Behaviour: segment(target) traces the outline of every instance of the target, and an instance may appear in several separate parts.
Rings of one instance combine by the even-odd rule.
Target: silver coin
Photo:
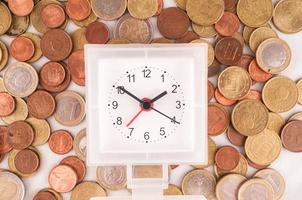
[[[23,200],[24,198],[25,192],[25,188],[23,183],[19,177],[12,173],[7,171],[1,171],[0,174],[0,199],[3,200]]]
[[[114,20],[122,16],[126,10],[127,4],[127,0],[91,0],[91,5],[92,9],[96,16],[103,20]]]
[[[257,178],[253,178],[243,183],[240,187],[238,191],[238,200],[273,200],[273,190],[271,186],[264,180]]]
[[[97,178],[100,185],[109,190],[120,190],[126,187],[127,179],[126,167],[124,166],[101,166],[97,168]]]
[[[85,161],[86,159],[86,150],[87,146],[86,135],[86,129],[82,129],[76,136],[74,140],[74,142],[73,147],[76,154],[81,160]]]
[[[237,193],[240,186],[243,182],[247,180],[248,179],[243,176],[238,174],[229,174],[220,179],[216,187],[216,196],[218,200],[236,200],[237,198]]]

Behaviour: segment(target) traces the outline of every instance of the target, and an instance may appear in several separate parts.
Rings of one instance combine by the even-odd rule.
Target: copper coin
[[[258,65],[256,61],[256,59],[254,59],[250,64],[248,68],[249,73],[252,79],[257,82],[265,82],[271,78],[272,76],[272,74],[266,72],[261,69]]]
[[[66,74],[65,69],[62,64],[61,64],[57,62],[52,62],[50,61],[43,65],[41,69],[39,74],[40,76],[40,80],[49,86],[57,86],[61,84],[65,79]]]
[[[209,81],[208,82],[208,101],[209,101],[213,98],[214,94],[214,88],[213,84]]]
[[[157,20],[157,25],[160,33],[165,37],[171,39],[177,39],[183,37],[188,31],[189,25],[190,27],[190,22],[189,18],[186,13],[182,10],[178,8],[174,7],[170,7],[163,10],[159,16]]]
[[[240,156],[239,152],[233,147],[229,146],[223,146],[217,151],[215,156],[215,160],[217,167],[223,170],[229,171],[234,169],[239,164]]]
[[[11,123],[8,127],[10,141],[12,144],[13,148],[20,150],[24,149],[30,146],[32,143],[34,139],[35,135],[33,128],[27,122],[23,121],[18,121]]]
[[[215,55],[217,60],[221,63],[225,65],[236,65],[236,63],[238,63],[242,55],[243,51],[243,47],[241,43],[236,39],[232,37],[225,37],[218,41],[215,47]]]
[[[284,147],[288,150],[292,152],[302,152],[302,135],[301,131],[302,125],[302,121],[290,121],[284,126],[281,132],[281,139]]]
[[[261,92],[260,92],[256,90],[250,90],[248,94],[244,99],[257,100],[262,100],[262,96]]]
[[[49,29],[43,36],[41,40],[41,48],[43,55],[52,61],[60,61],[65,59],[68,57],[72,50],[73,45],[72,44],[72,40],[68,33],[61,29]]]
[[[241,134],[237,131],[231,126],[228,127],[227,136],[229,140],[233,145],[240,146],[244,146],[245,141],[247,137]]]
[[[227,110],[222,106],[216,103],[209,103],[208,108],[208,134],[211,136],[215,136],[221,134],[225,131],[229,124],[229,118]]]
[[[246,158],[249,165],[250,166],[254,168],[259,170],[264,169],[270,166],[268,165],[260,165],[253,162],[248,158]]]
[[[17,170],[22,173],[25,174],[31,174],[38,170],[40,164],[40,160],[38,155],[35,151],[28,149],[23,149],[17,153],[14,159],[14,163]]]
[[[225,10],[230,11],[234,11],[232,10],[236,9],[236,7],[238,0],[224,0],[225,8]]]
[[[28,105],[28,110],[31,115],[36,118],[41,119],[45,119],[51,116],[55,110],[55,106],[56,104],[54,99],[52,95],[49,93],[43,90],[38,90],[36,91],[28,97],[27,103]]]
[[[239,28],[240,24],[240,22],[237,16],[234,14],[230,12],[225,12],[218,22],[215,24],[215,28],[218,33],[223,36],[231,36],[237,32]]]
[[[156,16],[160,15],[163,9],[164,5],[164,0],[158,0],[158,9],[155,15]]]
[[[63,25],[66,19],[65,12],[63,8],[60,5],[56,4],[52,3],[54,4],[49,4],[44,7],[41,12],[41,18],[43,23],[49,28],[55,28],[59,27]]]
[[[74,188],[77,183],[77,175],[75,171],[70,167],[66,165],[59,165],[54,168],[51,171],[48,178],[49,186],[50,184],[51,188],[58,192],[62,193],[69,192]]]
[[[195,33],[191,31],[188,31],[185,35],[180,38],[176,39],[175,42],[178,43],[190,43],[192,41],[200,38],[200,36],[199,36]]]
[[[35,47],[33,42],[28,38],[23,36],[19,36],[12,41],[10,45],[10,52],[11,54],[16,60],[21,61],[21,62],[30,60],[33,56],[35,52]]]
[[[73,139],[72,135],[68,132],[64,130],[59,130],[54,132],[53,132],[50,137],[48,143],[50,148],[54,153],[59,154],[65,154],[72,150],[73,144]]]
[[[13,97],[7,93],[5,92],[0,92],[0,117],[8,116],[14,112],[15,108],[15,101]]]
[[[215,93],[214,93],[216,101],[221,104],[225,106],[229,106],[233,105],[237,102],[236,100],[232,100],[225,97],[221,94],[218,88],[216,88],[215,91]]]
[[[33,200],[58,200],[52,193],[45,191],[41,191],[39,192],[34,196]]]
[[[10,141],[9,133],[8,128],[7,126],[0,126],[0,154],[3,154],[8,152],[12,149],[12,145]]]
[[[68,67],[69,67],[72,79],[76,84],[81,86],[85,86],[85,71],[84,54],[84,50],[77,50],[70,55],[68,59]]]
[[[86,168],[85,163],[76,156],[71,156],[64,158],[60,163],[60,164],[70,166],[75,171],[77,175],[78,183],[83,181],[84,178],[86,174]]]
[[[107,26],[107,25],[101,22],[94,22],[90,24],[89,25],[86,29],[85,34],[86,40],[89,42],[87,43],[98,44],[104,44],[108,42],[110,36],[108,27]]]
[[[83,20],[87,18],[88,18],[91,13],[91,9],[90,4],[88,0],[68,0],[66,6],[66,11],[68,16],[72,19],[79,21]]]
[[[12,13],[17,16],[25,16],[29,15],[32,11],[34,6],[34,1],[32,0],[8,0],[8,5]]]
[[[208,65],[208,77],[211,77],[217,75],[219,72],[220,74],[221,68],[222,70],[221,63],[219,63],[215,58],[213,62],[209,67]]]
[[[250,64],[254,58],[251,56],[247,54],[243,54],[242,56],[236,65],[237,66],[241,67],[247,70],[248,70],[248,68]]]

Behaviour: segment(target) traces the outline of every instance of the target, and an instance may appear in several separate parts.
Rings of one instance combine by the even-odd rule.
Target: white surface
[[[302,153],[292,153],[283,149],[279,159],[270,166],[277,170],[285,177],[286,183],[286,190],[283,199],[286,200],[300,200],[302,193],[302,172],[301,168],[302,164]],[[74,151],[66,155],[57,155],[50,151],[48,145],[37,147],[42,156],[42,162],[39,171],[32,177],[23,179],[26,187],[26,196],[25,200],[31,200],[34,195],[42,188],[49,187],[47,179],[49,171],[65,157],[74,154]],[[281,73],[295,80],[302,78],[302,58],[301,54],[302,50],[302,32],[300,33],[288,35],[279,33],[279,37],[287,41],[291,48],[292,52],[292,61],[288,69]],[[193,169],[191,166],[181,166],[171,171],[170,183],[180,186],[181,185],[181,181],[185,173]],[[70,128],[59,125],[52,116],[49,120],[52,130],[65,129],[69,130],[74,136],[83,128],[85,127],[85,121],[78,126]],[[87,170],[87,174],[85,180],[96,180],[96,168],[90,166]],[[214,138],[215,142],[220,146],[225,145],[230,145],[225,134]],[[302,105],[298,105],[293,109],[287,113],[283,113],[282,115],[286,120],[291,114],[302,110]],[[72,90],[77,91],[84,96],[84,87],[78,87],[73,82],[67,90]],[[110,192],[109,194],[114,196],[127,195],[130,193],[126,190],[116,192]],[[47,60],[44,58],[33,64],[38,70]],[[12,40],[12,38],[5,36],[1,36],[0,39],[8,45]],[[174,0],[165,0],[165,7],[175,6]],[[71,33],[76,27],[71,21],[67,27],[67,31]],[[7,163],[7,155],[5,160],[0,163],[0,168],[8,168]],[[111,33],[113,33],[113,28],[116,22],[104,22],[110,26]],[[248,172],[250,177],[255,171],[250,168]],[[65,200],[69,199],[70,193],[63,195]],[[155,29],[156,29],[156,19],[151,19]],[[160,37],[157,29],[154,34],[154,37]],[[29,31],[35,32],[32,26]],[[11,58],[10,58],[10,63],[15,61]],[[212,166],[208,170],[213,171]],[[238,149],[242,152],[242,147]],[[215,79],[211,79],[213,83]]]

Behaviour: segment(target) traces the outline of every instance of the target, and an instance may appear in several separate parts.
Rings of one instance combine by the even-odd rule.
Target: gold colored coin
[[[40,43],[41,39],[39,35],[33,33],[27,32],[22,35],[23,36],[29,38],[33,43],[35,47],[35,52],[32,58],[28,61],[26,62],[35,62],[41,58],[42,54],[41,47],[40,48]]]
[[[172,184],[169,184],[168,188],[163,190],[164,195],[183,195],[181,189],[176,186]]]
[[[86,135],[86,129],[82,129],[75,137],[74,139],[73,148],[76,154],[81,160],[85,161],[86,159],[86,150],[87,146]]]
[[[12,23],[12,17],[10,11],[6,5],[4,3],[0,2],[0,14],[1,12],[0,19],[0,36],[6,33],[9,29]]]
[[[300,79],[297,83],[296,85],[298,89],[299,96],[298,99],[298,103],[301,104],[302,104],[302,79]]]
[[[4,78],[0,77],[0,92],[6,92],[6,87],[5,89],[3,79]]]
[[[191,165],[195,168],[200,169],[206,168],[214,164],[214,160],[215,154],[217,150],[217,146],[215,142],[209,137],[208,138],[208,163],[205,165]]]
[[[137,165],[133,166],[133,178],[163,178],[163,172],[162,165]]]
[[[30,22],[29,16],[25,16],[23,17],[12,15],[12,23],[9,29],[6,33],[7,35],[14,36],[18,36],[24,33],[25,33],[29,26]]]
[[[293,108],[296,104],[298,100],[298,90],[296,85],[295,82],[288,78],[283,76],[277,76],[267,81],[263,88],[262,94],[262,98],[264,103],[268,109],[274,112],[279,113],[288,111]]]
[[[155,15],[158,9],[158,0],[147,0],[149,1],[143,0],[128,0],[127,7],[130,14],[132,16],[135,18],[142,19],[147,19]]]
[[[243,100],[238,103],[233,109],[231,117],[232,123],[235,129],[240,133],[246,136],[249,136],[258,134],[264,130],[267,126],[268,122],[268,111],[264,104],[261,101],[257,100]]]
[[[218,78],[218,88],[221,94],[225,97],[232,100],[238,100],[243,98],[248,94],[252,84],[252,81],[247,71],[240,67],[235,66],[231,66],[222,71]]]
[[[31,117],[25,120],[33,127],[33,128],[35,132],[35,138],[32,144],[34,146],[39,146],[44,144],[48,141],[50,134],[50,127],[47,121],[46,120],[42,120],[34,118],[35,117]]]
[[[211,44],[207,41],[203,39],[197,39],[190,42],[193,43],[206,43],[208,46],[208,66],[210,66],[213,62],[215,58],[214,48],[213,48],[212,44]]]
[[[163,38],[159,38],[153,39],[151,43],[161,43],[165,44],[174,43],[174,41],[166,38],[161,37]]]
[[[87,41],[85,36],[86,28],[82,28],[78,29],[71,34],[71,36],[73,43],[73,51],[80,50],[84,49],[84,45],[88,43],[88,41]]]
[[[272,29],[268,27],[260,27],[253,31],[251,35],[250,36],[249,43],[250,49],[254,52],[256,52],[260,44],[266,40],[272,38],[278,38],[278,36],[276,32]]]
[[[2,58],[2,49],[0,47],[0,62]]]
[[[285,124],[285,122],[284,118],[280,115],[276,113],[272,112],[269,112],[269,118],[268,122],[267,129],[275,132],[276,134],[280,134],[281,130]]]
[[[28,108],[26,103],[22,98],[16,97],[15,98],[16,107],[15,110],[11,115],[4,117],[1,118],[4,123],[9,124],[13,123],[13,122],[21,120],[25,120],[27,118],[28,114]]]
[[[95,182],[89,181],[85,181],[76,186],[71,193],[71,197],[70,200],[86,200],[90,199],[94,197],[102,197],[107,196],[106,192],[100,185]]]
[[[219,21],[219,20],[222,16],[224,13],[224,1],[222,0],[208,1],[210,0],[188,0],[186,6],[186,10],[189,17],[193,22],[199,25],[205,26],[209,26],[214,24]]]
[[[258,134],[257,135],[249,136],[246,141],[244,146],[247,157],[254,163],[265,166],[265,165],[269,165],[276,160],[279,156],[281,152],[282,144],[280,137],[273,131],[266,129],[265,130]]]
[[[214,165],[214,170],[215,174],[217,177],[218,178],[223,176],[227,174],[239,174],[243,176],[247,176],[248,167],[248,163],[245,157],[241,154],[240,155],[240,159],[238,164],[233,170],[229,171],[225,171],[217,167],[217,165]]]
[[[247,179],[247,178],[241,175],[237,174],[229,174],[220,179],[216,186],[216,194],[217,200],[232,200],[237,199],[237,194],[238,190],[242,183],[246,181]]]
[[[186,5],[188,0],[176,0],[176,3],[177,7],[182,8],[180,9],[186,10]]]
[[[0,61],[0,71],[7,65],[9,56],[8,50],[5,44],[5,43],[0,40],[0,47],[2,54],[1,52],[2,56],[0,57],[2,57]]]
[[[302,17],[301,13],[302,7],[302,1],[296,0],[280,0],[275,7],[274,11],[273,18],[274,23],[278,29],[282,32],[287,33],[296,33],[302,30]]]
[[[97,17],[94,12],[91,12],[91,13],[88,18],[85,19],[81,21],[77,21],[73,19],[72,20],[77,26],[82,27],[86,27],[93,22],[95,22],[97,19]]]
[[[243,31],[242,35],[243,34],[244,41],[248,44],[249,44],[250,37],[253,32],[253,31],[256,29],[248,26],[244,26]]]
[[[251,200],[249,199],[258,200],[273,200],[273,190],[271,186],[265,180],[257,178],[252,178],[254,179],[251,179],[242,184],[238,191],[238,200]]]
[[[273,4],[271,0],[252,0],[254,1],[246,0],[239,0],[237,6],[237,12],[238,16],[242,22],[246,25],[250,27],[260,27],[268,23],[271,18],[272,18],[273,12]]]
[[[114,38],[110,39],[107,43],[108,44],[128,44],[132,43],[128,40],[123,38]]]
[[[196,34],[197,33],[200,37],[210,38],[208,37],[213,37],[217,35],[217,33],[214,26],[213,25],[207,26],[202,26],[195,23],[192,23],[192,28]]]

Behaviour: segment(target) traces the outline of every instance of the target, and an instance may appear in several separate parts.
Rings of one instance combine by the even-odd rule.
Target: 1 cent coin
[[[231,126],[228,127],[227,136],[229,140],[233,145],[240,146],[244,146],[245,141],[247,137],[243,135],[238,132]]]
[[[79,21],[86,19],[90,15],[91,11],[91,9],[90,4],[88,0],[69,0],[66,5],[66,12],[68,16],[72,19]]]
[[[5,92],[0,92],[0,117],[3,117],[8,116],[14,112],[16,106],[15,105],[15,101],[13,97],[7,93]]]
[[[8,0],[8,5],[13,14],[15,14],[17,16],[25,16],[29,15],[32,11],[34,6],[34,1],[32,0]]]
[[[78,85],[81,86],[85,86],[85,71],[84,54],[84,50],[77,50],[70,55],[68,59],[68,66],[70,70],[72,80]]]
[[[49,4],[44,7],[41,12],[41,17],[44,24],[49,28],[57,28],[61,26],[65,23],[66,18],[64,9],[59,5],[57,4]]]
[[[71,167],[76,172],[77,176],[78,183],[82,182],[86,174],[86,168],[85,163],[76,156],[70,156],[65,158],[59,163],[62,165],[66,165]]]
[[[33,56],[35,52],[35,47],[33,42],[28,38],[23,36],[19,36],[11,42],[10,47],[10,53],[16,60],[21,61],[21,62],[30,60]]]
[[[217,60],[221,63],[227,65],[236,65],[236,63],[238,63],[243,53],[243,47],[241,43],[236,39],[232,37],[225,37],[218,41],[215,47],[215,55]]]
[[[34,139],[35,135],[33,128],[27,122],[23,121],[18,121],[14,122],[8,126],[8,129],[10,140],[14,149],[22,150],[30,146],[32,143]]]
[[[48,142],[49,146],[49,147],[54,153],[59,154],[65,154],[72,150],[73,144],[73,139],[72,135],[68,132],[64,130],[59,130],[54,132],[53,132],[50,137]]]
[[[106,44],[109,39],[110,35],[109,30],[106,24],[97,21],[97,22],[90,23],[86,29],[85,36],[88,43],[97,44]]]
[[[223,146],[225,147],[221,147],[216,153],[215,158],[215,162],[216,164],[220,169],[228,171],[228,170],[232,170],[239,164],[240,156],[239,152],[233,147],[229,146]]]
[[[39,73],[40,77],[40,81],[44,82],[45,84],[50,86],[54,86],[54,87],[59,85],[62,84],[65,79],[66,74],[65,69],[61,63],[57,62],[50,62],[52,61],[45,63],[42,67]]]
[[[211,136],[216,136],[222,134],[227,128],[229,124],[229,119],[228,112],[222,105],[215,103],[209,103],[208,108],[208,134]]]
[[[14,158],[14,163],[17,170],[23,174],[31,174],[37,171],[40,165],[40,159],[38,154],[32,150],[28,149],[24,149],[20,151],[19,151]]]
[[[7,124],[11,124],[13,122],[21,120],[25,120],[27,118],[28,114],[28,110],[26,102],[21,98],[17,97],[15,97],[15,111],[11,114],[9,116],[3,117],[1,118],[3,122]]]
[[[257,82],[265,82],[271,78],[272,76],[272,74],[266,72],[261,69],[258,64],[256,60],[257,59],[255,59],[251,61],[249,66],[248,67],[248,71],[250,75],[251,79]]]
[[[215,28],[218,33],[223,36],[231,36],[235,34],[238,30],[239,28],[240,22],[237,16],[234,14],[230,12],[225,12],[219,21],[215,24]]]
[[[295,120],[287,123],[283,128],[281,133],[281,137],[283,145],[286,149],[292,152],[302,152],[302,135],[300,131],[302,127],[302,121],[295,121]]]
[[[56,191],[62,193],[69,192],[76,186],[77,182],[77,175],[75,171],[70,167],[65,165],[58,165],[52,169],[48,177],[48,181],[51,188],[52,188]]]
[[[9,133],[8,128],[7,126],[0,126],[0,154],[3,154],[8,152],[12,149],[12,145],[10,141]]]

